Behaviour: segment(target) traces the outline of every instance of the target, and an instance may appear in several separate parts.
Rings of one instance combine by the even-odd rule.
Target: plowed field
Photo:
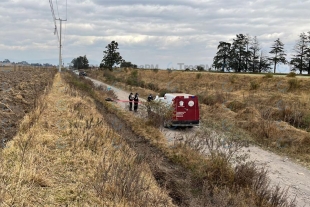
[[[4,68],[0,68],[0,136],[0,146],[4,147],[6,142],[11,139],[17,132],[20,120],[24,117],[24,115],[33,109],[36,103],[37,98],[42,94],[44,90],[51,82],[54,76],[56,71],[53,69],[29,68],[16,69]]]

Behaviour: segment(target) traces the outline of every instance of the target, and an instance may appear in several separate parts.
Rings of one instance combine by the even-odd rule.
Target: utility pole
[[[59,18],[60,19],[55,19],[60,21],[60,29],[59,44],[59,72],[61,72],[62,60],[62,55],[61,51],[62,45],[62,21],[67,21],[67,19],[65,20],[63,20]]]

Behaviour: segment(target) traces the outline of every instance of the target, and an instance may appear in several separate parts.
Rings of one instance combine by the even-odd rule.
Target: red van
[[[169,105],[171,105],[174,109],[173,117],[170,124],[168,125],[177,126],[199,126],[199,108],[198,97],[194,95],[182,93],[166,93],[164,97],[159,98],[159,100]]]

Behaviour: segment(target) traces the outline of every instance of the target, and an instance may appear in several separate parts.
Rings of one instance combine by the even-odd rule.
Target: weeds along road
[[[239,153],[242,154],[248,154],[249,158],[249,161],[254,161],[258,167],[265,167],[268,171],[269,176],[271,185],[275,186],[278,185],[283,189],[289,188],[287,193],[292,200],[296,197],[297,205],[299,207],[310,207],[310,171],[304,167],[291,161],[289,158],[280,156],[272,152],[267,151],[255,146],[250,146],[242,149]],[[184,131],[176,129],[171,129],[161,128],[162,133],[166,136],[169,143],[173,143],[175,140],[180,139],[184,136],[193,134],[200,129],[198,127],[194,127],[188,131]],[[96,86],[103,85],[112,89],[118,97],[119,100],[123,100],[127,101],[130,92],[125,91],[114,87],[99,81],[86,77],[93,81]],[[128,103],[119,101],[118,105],[125,110],[127,110]],[[140,101],[146,101],[145,99],[139,98]],[[141,113],[137,113],[136,115],[141,115]],[[135,93],[134,91],[131,92]]]

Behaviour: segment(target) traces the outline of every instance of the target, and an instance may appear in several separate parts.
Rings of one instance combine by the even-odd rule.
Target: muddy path
[[[285,157],[280,156],[272,152],[264,150],[257,146],[250,146],[245,148],[244,148],[239,152],[240,154],[244,153],[248,154],[250,160],[255,162],[258,166],[265,167],[268,171],[269,176],[271,185],[275,186],[278,185],[282,188],[288,188],[288,192],[289,198],[293,199],[296,198],[297,204],[298,207],[310,207],[310,171],[304,167]],[[163,134],[167,137],[167,141],[173,143],[175,139],[183,135],[185,132],[181,130],[175,129],[170,129],[162,128],[161,130]],[[97,85],[104,85],[110,88],[114,91],[120,100],[127,100],[128,96],[130,92],[125,91],[114,87],[96,80],[89,78]],[[118,105],[125,110],[127,110],[127,102],[117,102]],[[199,130],[199,127],[195,127],[185,133],[195,133],[195,131]],[[143,98],[139,100],[145,101]]]

